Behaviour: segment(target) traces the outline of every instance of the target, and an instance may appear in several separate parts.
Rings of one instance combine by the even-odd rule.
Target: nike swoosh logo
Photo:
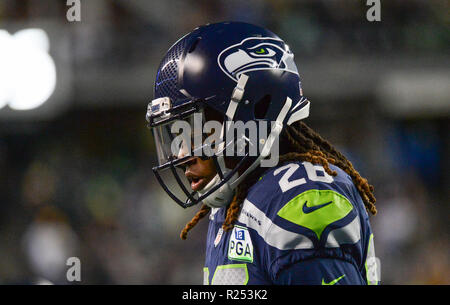
[[[322,285],[334,285],[340,280],[345,277],[345,274],[335,279],[328,283],[325,282],[324,278],[322,278]]]
[[[303,213],[307,214],[312,212],[323,207],[328,205],[332,203],[332,201],[330,201],[320,205],[309,207],[307,206],[307,202],[306,200],[302,208]]]

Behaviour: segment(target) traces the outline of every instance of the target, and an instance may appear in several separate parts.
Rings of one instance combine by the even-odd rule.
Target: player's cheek
[[[203,160],[199,159],[199,164],[201,167],[202,172],[203,176],[204,176],[211,179],[217,174],[214,162],[212,159]]]

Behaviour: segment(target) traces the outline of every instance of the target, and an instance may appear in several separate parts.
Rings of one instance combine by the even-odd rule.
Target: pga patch
[[[249,232],[247,228],[235,225],[231,233],[231,236],[229,241],[228,252],[228,259],[233,260],[247,262],[253,263],[253,247]]]

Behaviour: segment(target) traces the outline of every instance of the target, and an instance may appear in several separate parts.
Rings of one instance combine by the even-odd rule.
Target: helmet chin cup
[[[208,196],[202,202],[212,208],[220,208],[226,206],[231,203],[234,193],[234,189],[231,188],[230,184],[238,178],[238,173],[235,173],[227,183],[225,183],[215,191]],[[212,188],[217,185],[221,183],[221,178],[217,173],[216,176],[206,185],[204,189],[198,192],[200,196],[206,193]]]
[[[271,132],[261,154],[240,177],[237,172],[225,183],[208,197],[203,200],[203,203],[214,208],[219,208],[228,205],[231,201],[234,194],[234,190],[241,181],[253,170],[258,166],[263,158],[267,157],[274,142],[281,132],[283,127],[283,122],[285,119],[292,104],[292,100],[288,97],[285,102],[283,107],[279,114]],[[205,193],[210,189],[221,182],[221,177],[217,174],[199,194],[201,195]],[[225,170],[225,174],[231,170],[223,166]],[[223,158],[221,158],[221,164],[223,164]]]

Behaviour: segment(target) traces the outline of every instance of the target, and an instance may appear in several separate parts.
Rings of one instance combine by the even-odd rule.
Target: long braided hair
[[[316,164],[322,165],[327,173],[332,176],[336,176],[337,172],[330,169],[329,163],[333,164],[346,172],[351,177],[353,182],[357,188],[366,208],[374,216],[377,212],[375,205],[376,200],[373,194],[374,190],[373,186],[355,170],[351,162],[330,143],[303,122],[299,121],[291,125],[284,128],[280,136],[280,149],[287,146],[287,152],[279,157],[279,163],[295,161],[307,161]],[[233,228],[235,222],[238,218],[241,206],[246,197],[251,186],[253,186],[267,169],[259,167],[253,171],[249,175],[237,188],[232,201],[228,207],[225,221],[222,228],[227,231]],[[185,240],[189,231],[206,215],[210,212],[210,207],[204,204],[197,213],[181,232],[180,238]]]

